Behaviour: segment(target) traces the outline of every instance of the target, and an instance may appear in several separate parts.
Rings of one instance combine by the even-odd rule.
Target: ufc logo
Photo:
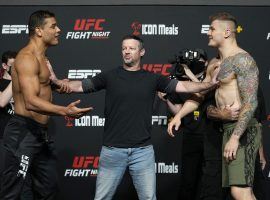
[[[86,79],[88,77],[93,77],[102,72],[100,71],[102,70],[96,69],[92,70],[69,70],[68,77],[68,79]]]
[[[20,165],[21,168],[18,172],[17,176],[20,177],[18,176],[22,175],[24,179],[25,179],[29,164],[29,157],[25,155],[22,155]]]
[[[22,34],[20,33],[25,32],[27,34],[29,33],[28,26],[29,25],[3,25],[2,28],[2,34]]]
[[[144,64],[143,67],[143,69],[154,73],[159,73],[165,76],[168,76],[170,74],[168,70],[169,69],[173,66],[170,64]]]
[[[207,34],[210,28],[210,25],[202,25],[201,32],[203,34]]]
[[[73,163],[73,168],[89,168],[91,164],[94,168],[98,168],[99,158],[100,157],[88,156],[75,156]]]
[[[77,19],[75,23],[74,30],[77,31],[85,31],[90,30],[91,26],[95,31],[103,31],[103,27],[100,25],[105,22],[105,19]]]

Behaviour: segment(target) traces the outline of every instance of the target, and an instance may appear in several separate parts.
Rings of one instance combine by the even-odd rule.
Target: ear
[[[227,38],[231,36],[232,32],[230,27],[227,27],[225,30],[225,38]]]
[[[36,27],[35,30],[36,35],[40,37],[42,36],[42,31],[40,27]]]
[[[140,50],[140,56],[143,57],[145,53],[145,49],[144,48]]]

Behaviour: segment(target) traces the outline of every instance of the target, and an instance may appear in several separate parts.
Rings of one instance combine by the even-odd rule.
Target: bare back
[[[52,98],[52,93],[50,85],[50,81],[49,79],[50,73],[46,65],[46,61],[44,56],[39,56],[35,55],[34,50],[31,45],[28,45],[19,52],[16,58],[12,72],[13,92],[13,96],[15,103],[15,113],[24,116],[28,117],[40,123],[45,124],[48,122],[48,115],[39,113],[40,112],[31,111],[27,109],[26,98],[35,98],[35,95],[43,100],[51,102]]]

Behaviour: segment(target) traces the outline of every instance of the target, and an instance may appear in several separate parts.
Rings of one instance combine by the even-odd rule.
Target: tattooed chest
[[[226,61],[222,63],[221,62],[220,69],[218,76],[219,81],[220,80],[228,78],[230,75],[234,74],[235,70],[235,67],[233,63],[232,62],[228,62]]]

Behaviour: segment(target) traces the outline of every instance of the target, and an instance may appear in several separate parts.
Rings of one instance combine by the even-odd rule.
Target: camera
[[[188,66],[194,75],[204,72],[205,68],[205,63],[207,60],[207,55],[205,51],[197,48],[197,49],[194,50],[190,49],[184,49],[174,56],[174,58],[169,60],[169,63],[174,64],[176,64],[171,72],[170,77],[171,79],[186,80],[189,78],[185,76],[185,74],[184,65]]]

